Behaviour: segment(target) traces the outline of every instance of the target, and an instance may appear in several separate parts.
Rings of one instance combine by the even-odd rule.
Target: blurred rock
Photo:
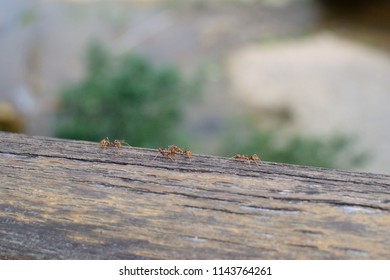
[[[390,173],[390,150],[388,144],[390,140],[390,130],[385,128],[390,126],[390,112],[387,107],[390,102],[390,56],[386,53],[374,48],[367,47],[359,43],[346,40],[330,33],[321,33],[314,36],[309,36],[303,39],[263,46],[259,44],[242,48],[233,54],[229,62],[229,71],[235,98],[258,112],[269,112],[260,116],[265,120],[276,117],[272,110],[288,109],[292,118],[288,127],[301,134],[308,134],[327,135],[338,132],[357,136],[362,150],[373,152],[374,158],[368,167],[368,171]]]

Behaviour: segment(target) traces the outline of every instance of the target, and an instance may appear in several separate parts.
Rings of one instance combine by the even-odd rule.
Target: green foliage
[[[264,131],[257,129],[251,122],[245,122],[233,125],[235,128],[240,127],[240,131],[227,129],[227,133],[224,137],[221,153],[232,157],[232,152],[235,154],[244,154],[251,155],[255,153],[260,156],[262,160],[276,162],[332,168],[350,168],[360,166],[365,163],[369,155],[365,152],[357,152],[353,150],[354,139],[343,135],[335,135],[324,138],[297,136],[290,137],[284,136],[274,130]]]
[[[137,55],[129,54],[114,58],[100,45],[96,43],[89,48],[87,62],[87,75],[82,81],[63,90],[56,131],[56,137],[97,141],[107,136],[111,138],[124,139],[131,145],[138,146],[153,146],[170,144],[172,139],[176,139],[176,129],[180,121],[184,99],[188,88],[177,70],[171,67],[156,69],[152,67],[149,61]]]

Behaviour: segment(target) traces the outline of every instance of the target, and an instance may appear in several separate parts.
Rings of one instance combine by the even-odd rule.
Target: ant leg
[[[153,159],[152,161],[153,161],[161,154],[163,154],[163,152],[159,147],[159,150],[156,155]]]
[[[164,157],[167,157],[171,159],[172,160],[173,160],[171,156],[170,157],[169,152],[166,151],[161,148],[159,148],[158,151],[157,155],[156,155],[152,161],[154,161],[160,154]]]

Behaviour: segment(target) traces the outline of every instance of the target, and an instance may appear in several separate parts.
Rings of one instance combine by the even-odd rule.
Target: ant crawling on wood
[[[102,147],[109,147],[111,144],[111,142],[110,142],[108,137],[106,137],[100,141],[99,145]]]
[[[190,158],[192,156],[192,152],[187,148],[184,150],[179,147],[175,145],[169,145],[167,149],[158,148],[158,153],[154,159],[159,155],[161,154],[162,156],[170,158],[172,161],[173,159],[173,158],[176,154],[180,154],[185,156],[188,158]]]
[[[184,155],[188,158],[192,157],[192,153],[189,149],[188,146],[183,152]]]
[[[174,156],[176,154],[183,154],[184,151],[180,148],[175,145],[171,145],[167,147],[169,148],[167,149],[169,156]]]
[[[184,150],[174,145],[170,145],[168,148],[170,155],[180,154],[186,156],[188,158],[192,157],[192,153],[187,146],[185,150]]]
[[[258,155],[254,154],[250,157],[250,160],[255,161],[261,161],[260,157]]]
[[[240,160],[244,160],[249,162],[250,164],[250,161],[254,161],[257,165],[256,161],[262,160],[260,158],[260,157],[255,154],[253,154],[253,155],[249,157],[249,156],[237,154],[237,155],[234,156],[234,159]]]
[[[235,159],[244,160],[246,160],[257,161],[261,159],[255,154],[253,154],[253,155],[249,157],[245,155],[236,154],[238,155],[234,156]]]
[[[123,140],[118,140],[116,139],[112,142],[111,143],[108,137],[106,137],[100,141],[99,145],[102,147],[115,147],[120,148],[124,145],[131,146]]]
[[[168,150],[160,148],[158,148],[158,153],[153,160],[157,158],[160,153],[162,156],[170,158],[172,161],[172,155],[171,155],[172,153]]]
[[[123,145],[130,146],[128,143],[123,140],[119,140],[115,139],[111,144],[111,146],[119,148],[123,146]]]
[[[119,148],[122,147],[122,142],[116,139],[111,143],[111,147],[112,146]]]

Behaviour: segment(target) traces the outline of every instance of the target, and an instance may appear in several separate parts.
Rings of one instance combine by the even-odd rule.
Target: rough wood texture
[[[196,155],[189,159],[178,157],[173,160],[156,156],[156,150],[124,147],[120,148],[100,148],[97,143],[0,133],[0,258],[21,259],[260,259],[390,259],[390,176],[373,174],[356,173],[262,162],[257,165],[225,158],[200,155]]]

